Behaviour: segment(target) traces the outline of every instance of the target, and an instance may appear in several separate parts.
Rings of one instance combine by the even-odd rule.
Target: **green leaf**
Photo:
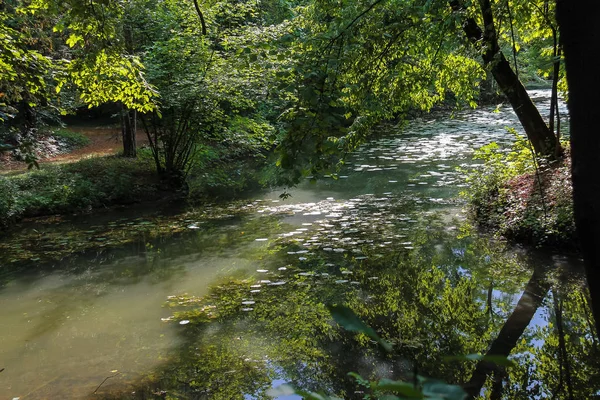
[[[423,394],[428,398],[435,398],[453,400],[463,400],[467,398],[467,394],[461,386],[448,384],[442,381],[433,380],[429,380],[424,383],[423,388]]]
[[[350,309],[344,306],[340,306],[328,305],[328,308],[334,320],[346,330],[363,333],[370,337],[378,343],[388,352],[392,352],[392,345],[380,338],[372,328],[366,324]]]
[[[383,379],[371,387],[376,390],[391,391],[399,394],[406,397],[418,399],[423,399],[423,394],[410,383],[399,381],[395,381],[387,379]]]

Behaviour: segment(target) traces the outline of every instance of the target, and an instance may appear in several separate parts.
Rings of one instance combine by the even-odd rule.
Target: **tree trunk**
[[[135,110],[129,109],[122,105],[121,118],[121,123],[123,146],[123,156],[135,158],[137,154],[136,146],[137,116]]]
[[[600,32],[597,28],[597,21],[600,16],[600,3],[596,0],[557,0],[557,19],[559,23],[569,89],[568,105],[570,113],[572,172],[575,219],[578,237],[585,262],[587,279],[596,326],[596,330],[600,333],[600,164],[598,160],[600,153],[600,132],[598,132],[598,110],[600,106],[600,78],[596,56],[600,45]]]
[[[499,87],[508,99],[536,153],[542,155],[554,157],[555,153],[556,140],[552,131],[548,128],[538,110],[533,103],[526,90],[515,74],[510,65],[500,51],[497,55],[498,60],[491,61],[491,71]]]
[[[463,29],[469,41],[483,51],[483,61],[485,66],[489,68],[500,89],[507,98],[520,121],[525,132],[536,153],[554,158],[556,143],[553,133],[549,129],[527,92],[501,51],[498,43],[490,0],[479,0],[480,7],[484,24],[483,32],[474,18],[467,18],[463,24]],[[449,4],[454,12],[463,12],[464,8],[459,0],[450,0]]]
[[[121,121],[123,145],[123,156],[128,157],[135,158],[137,154],[136,144],[137,122],[137,114],[136,110],[127,108],[125,105],[121,104]],[[134,48],[133,31],[127,20],[123,26],[123,33],[126,49],[130,54],[134,54]]]

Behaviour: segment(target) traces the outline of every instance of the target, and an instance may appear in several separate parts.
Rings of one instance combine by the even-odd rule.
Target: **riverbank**
[[[170,187],[156,172],[155,165],[149,150],[142,149],[135,159],[121,157],[117,155],[96,156],[69,163],[59,164],[43,164],[39,168],[24,173],[7,176],[0,176],[0,227],[8,228],[24,218],[38,217],[59,214],[63,215],[87,213],[116,206],[163,200],[185,200],[192,204],[218,200],[230,200],[240,196],[246,192],[259,187],[261,160],[240,158],[220,160],[218,156],[214,159],[205,159],[190,171],[187,181],[187,188],[181,189]]]
[[[518,136],[510,151],[506,153],[493,143],[478,150],[474,158],[483,161],[468,172],[469,188],[462,193],[467,200],[472,219],[480,226],[493,230],[496,234],[514,242],[532,246],[577,251],[577,242],[573,212],[571,170],[571,162],[568,143],[562,144],[566,150],[562,159],[554,162],[540,161],[534,162],[530,148],[525,139]]]
[[[44,164],[39,169],[16,175],[0,177],[0,225],[7,227],[24,218],[60,214],[80,213],[120,204],[129,204],[137,202],[141,199],[148,200],[157,199],[160,195],[159,181],[155,175],[151,159],[144,157],[137,159],[128,159],[115,156],[105,156],[85,159],[73,163],[61,164]]]

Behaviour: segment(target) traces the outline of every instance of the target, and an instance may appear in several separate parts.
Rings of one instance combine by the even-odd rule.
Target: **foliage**
[[[59,3],[43,0],[36,0],[29,2],[10,2],[2,10],[0,20],[6,48],[2,53],[6,58],[1,60],[3,67],[2,82],[8,89],[5,93],[10,103],[25,99],[33,107],[56,98],[64,85],[74,85],[79,91],[79,100],[92,106],[111,101],[121,101],[131,108],[146,111],[154,108],[152,101],[154,93],[141,76],[142,65],[135,59],[123,54],[123,49],[119,44],[119,20],[123,15],[123,4],[116,2],[91,2],[87,5],[77,1]],[[38,103],[27,99],[30,95],[38,96]],[[29,65],[14,60],[31,59]]]
[[[9,145],[23,155],[31,167],[37,164],[35,152],[36,143],[46,132],[41,129],[48,120],[56,122],[59,117],[83,105],[91,107],[110,102],[120,102],[130,108],[142,111],[155,110],[156,93],[143,77],[143,67],[138,58],[126,53],[120,28],[124,13],[125,2],[103,1],[82,2],[78,0],[60,2],[43,0],[21,1],[4,1],[0,6],[0,135],[3,147]]]
[[[192,168],[186,179],[188,190],[188,199],[193,204],[209,200],[230,200],[245,194],[253,190],[261,187],[261,182],[262,174],[261,169],[263,165],[261,162],[253,161],[246,161],[239,159],[228,160],[224,161],[220,159],[213,159],[213,161],[205,160]]]
[[[19,187],[11,180],[1,177],[0,178],[0,225],[6,225],[20,218],[22,211],[19,206],[17,198],[19,194]]]
[[[80,133],[71,130],[63,129],[56,129],[52,134],[53,137],[64,144],[67,148],[71,150],[77,148],[84,147],[90,143],[90,139],[86,136]]]
[[[479,81],[483,78],[483,71],[477,62],[469,57],[469,52],[449,32],[456,28],[456,22],[446,4],[427,2],[377,2],[354,1],[340,8],[326,1],[315,1],[301,7],[301,15],[280,33],[280,42],[273,45],[277,49],[259,52],[258,59],[277,66],[277,77],[283,92],[278,95],[285,100],[285,108],[281,118],[285,125],[284,139],[278,148],[280,156],[279,164],[289,172],[285,178],[292,184],[304,174],[313,175],[336,166],[340,153],[351,150],[367,138],[373,125],[383,120],[397,117],[414,108],[428,110],[435,104],[445,99],[448,93],[453,93],[460,102],[471,104]]]
[[[154,159],[149,149],[141,149],[137,159],[129,159],[116,156],[87,158],[75,163],[58,165],[41,164],[40,169],[13,176],[0,176],[0,226],[8,226],[25,217],[55,214],[66,214],[115,205],[135,203],[141,200],[155,200],[165,196],[161,193],[165,188],[164,183],[160,182],[153,169]],[[205,147],[197,153],[194,166],[185,180],[189,188],[187,199],[190,204],[200,204],[217,200],[232,200],[260,187],[263,173],[264,158],[246,159],[238,154],[228,154],[226,147],[222,148]],[[78,133],[59,129],[60,135],[74,142],[83,141]]]
[[[563,160],[557,163],[549,163],[541,159],[535,159],[527,141],[518,136],[511,150],[507,152],[501,150],[497,144],[493,143],[477,150],[474,157],[483,162],[468,172],[469,189],[461,193],[467,200],[475,221],[484,226],[495,228],[500,235],[519,241],[539,246],[562,246],[571,248],[575,247],[575,231],[572,201],[572,191],[570,158],[568,152]]]
[[[373,133],[372,126],[384,120],[402,118],[412,110],[430,110],[434,105],[447,99],[459,106],[475,106],[479,84],[486,74],[481,63],[481,49],[477,50],[464,40],[464,19],[473,17],[476,22],[481,20],[481,11],[476,2],[460,2],[462,11],[454,12],[448,2],[429,2],[351,1],[340,7],[327,1],[316,0],[299,6],[297,18],[264,34],[267,43],[252,46],[250,60],[268,71],[274,70],[274,78],[279,84],[274,94],[280,101],[276,104],[281,110],[281,139],[278,149],[278,164],[284,169],[283,182],[292,185],[305,175],[319,176],[323,170],[336,169],[341,154],[354,149]],[[544,64],[544,73],[552,70],[553,56],[547,53],[557,47],[552,45],[554,22],[552,7],[546,2],[506,1],[493,6],[492,11],[496,20],[500,47],[506,49],[518,49],[533,47],[541,52],[536,65]],[[525,54],[516,63],[533,58]]]
[[[148,199],[157,196],[158,183],[152,173],[151,162],[131,160],[115,157],[100,157],[87,159],[72,164],[56,165],[46,165],[41,169],[18,175],[7,177],[0,177],[0,183],[5,190],[2,191],[2,207],[0,217],[1,225],[8,225],[16,220],[26,217],[59,213],[71,213],[110,205],[136,202],[143,198]]]
[[[268,164],[266,155],[268,148],[272,145],[274,132],[272,125],[258,117],[249,118],[238,115],[230,119],[221,143],[196,144],[196,149],[186,181],[188,189],[188,197],[192,203],[207,199],[230,199],[265,185],[265,170]]]
[[[482,162],[469,170],[461,172],[467,172],[467,182],[469,189],[461,194],[469,201],[476,220],[486,223],[486,221],[493,226],[499,222],[489,218],[494,216],[497,209],[501,208],[507,194],[506,183],[517,176],[531,173],[535,171],[534,156],[525,138],[512,130],[515,140],[509,152],[502,149],[497,143],[493,142],[480,148],[475,151],[473,158]]]
[[[222,147],[229,147],[227,158],[234,158],[247,152],[251,157],[271,146],[274,139],[273,127],[261,114],[254,111],[258,98],[263,97],[255,78],[244,63],[240,63],[235,56],[237,50],[236,45],[256,23],[261,23],[263,11],[256,2],[240,2],[234,11],[224,3],[217,3],[203,9],[210,27],[206,34],[200,29],[198,16],[194,9],[175,1],[159,2],[149,0],[139,3],[132,16],[131,24],[134,44],[147,68],[147,78],[157,89],[161,97],[160,108],[150,115],[142,116],[143,126],[148,136],[158,171],[170,177],[174,184],[181,184],[199,158],[195,153],[204,151],[208,147],[216,147],[220,153]]]

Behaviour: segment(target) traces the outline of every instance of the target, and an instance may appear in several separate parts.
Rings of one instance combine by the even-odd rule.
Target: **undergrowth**
[[[527,140],[513,131],[517,139],[509,151],[503,151],[495,142],[476,150],[474,158],[483,162],[467,171],[467,181],[469,189],[461,194],[467,199],[472,218],[481,226],[493,229],[500,235],[517,242],[540,247],[555,246],[565,248],[575,248],[575,229],[573,212],[570,153],[566,152],[561,160],[552,162],[534,157]]]
[[[157,174],[152,156],[148,149],[140,149],[136,159],[113,156],[87,158],[72,164],[40,164],[40,169],[33,169],[18,175],[0,176],[0,227],[6,227],[24,218],[47,215],[85,212],[115,205],[130,204],[142,201],[155,200],[167,196],[178,196],[187,194],[187,201],[194,204],[218,200],[230,200],[260,187],[263,173],[264,158],[258,156],[228,155],[221,149],[208,146],[198,153],[196,162],[187,177],[185,188],[176,188],[168,181],[168,177],[162,177]]]
[[[25,173],[8,177],[0,177],[0,226],[7,226],[25,217],[84,211],[116,204],[125,204],[156,197],[158,187],[158,180],[155,174],[153,165],[148,158],[130,159],[113,156],[107,157],[96,157],[82,160],[76,163],[57,165],[41,165],[39,170],[35,169]]]
[[[81,133],[67,130],[65,129],[58,129],[53,132],[51,136],[63,144],[68,150],[72,150],[78,148],[84,147],[90,143],[90,139],[86,136]]]

